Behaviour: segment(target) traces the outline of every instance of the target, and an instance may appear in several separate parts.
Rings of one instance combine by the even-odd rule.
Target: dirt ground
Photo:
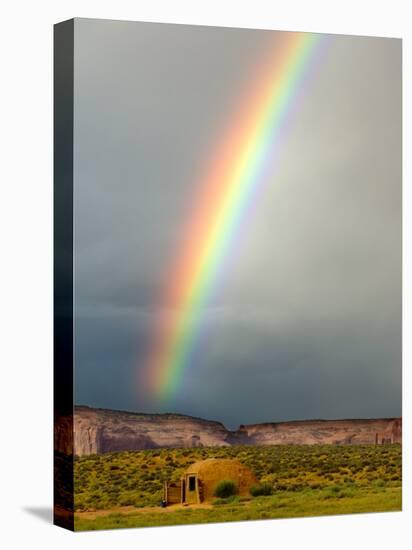
[[[150,512],[165,513],[173,512],[184,508],[201,509],[213,508],[213,504],[203,503],[201,504],[190,504],[192,505],[175,504],[162,508],[160,506],[152,507],[147,507],[137,508],[133,506],[126,506],[109,509],[92,511],[82,512],[75,512],[75,517],[79,519],[87,519],[92,520],[100,516],[105,516],[116,513],[127,514],[146,513]]]

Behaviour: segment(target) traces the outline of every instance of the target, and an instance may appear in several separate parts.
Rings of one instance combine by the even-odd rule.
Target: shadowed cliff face
[[[127,450],[137,450],[166,447],[226,446],[239,444],[248,445],[301,444],[368,444],[401,443],[402,433],[402,422],[401,418],[352,420],[316,420],[258,424],[241,426],[237,431],[229,431],[221,423],[177,414],[145,414],[80,407],[75,407],[74,420],[74,451],[77,456]],[[56,423],[55,430],[56,450],[69,455],[72,451],[68,431],[71,427],[67,418],[62,418]]]

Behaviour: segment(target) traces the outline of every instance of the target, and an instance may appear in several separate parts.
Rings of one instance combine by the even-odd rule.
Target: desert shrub
[[[261,483],[271,485],[276,493],[289,493],[288,498],[297,498],[298,491],[319,491],[319,499],[328,498],[335,500],[345,497],[348,491],[369,488],[378,491],[383,480],[385,484],[381,489],[399,487],[402,477],[402,449],[400,445],[345,446],[321,445],[309,446],[279,445],[262,447],[244,446],[201,448],[164,449],[140,451],[126,451],[75,458],[75,510],[94,510],[106,507],[121,506],[132,499],[135,506],[156,506],[162,498],[162,480],[179,481],[181,475],[190,464],[203,458],[228,458],[234,455],[254,471]],[[340,490],[327,490],[335,486],[341,486]]]
[[[270,484],[266,483],[262,483],[264,484],[260,484],[252,486],[250,490],[251,495],[255,497],[260,496],[267,496],[273,494],[273,488]]]
[[[121,506],[127,506],[134,505],[137,499],[132,496],[128,495],[122,495],[118,500],[118,504]]]
[[[237,494],[237,487],[234,481],[230,480],[221,480],[217,485],[214,492],[214,496],[218,497],[219,498],[225,498],[230,497]]]
[[[373,482],[373,486],[380,488],[380,487],[384,487],[385,485],[385,481],[382,479],[377,479]]]

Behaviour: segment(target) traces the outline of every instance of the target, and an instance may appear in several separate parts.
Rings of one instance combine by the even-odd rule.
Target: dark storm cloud
[[[179,412],[220,419],[231,425],[256,421],[315,417],[332,418],[400,415],[401,402],[401,118],[400,43],[396,40],[338,36],[328,40],[322,62],[314,69],[300,95],[288,134],[283,137],[277,158],[225,262],[220,283],[204,315],[200,340],[175,402],[167,407]],[[193,186],[207,167],[227,117],[268,45],[268,32],[134,23],[76,20],[75,73],[75,223],[76,401],[96,406],[158,411],[159,405],[137,391],[137,373],[143,362],[150,328],[159,311],[170,306],[159,301],[160,288],[167,277],[181,220],[187,215]]]

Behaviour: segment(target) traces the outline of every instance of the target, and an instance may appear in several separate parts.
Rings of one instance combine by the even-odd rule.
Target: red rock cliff
[[[145,414],[80,407],[75,407],[74,418],[74,452],[78,456],[125,450],[136,450],[165,447],[227,446],[237,444],[265,445],[284,444],[368,444],[401,443],[402,433],[402,422],[401,418],[352,420],[315,420],[257,424],[242,426],[237,431],[229,431],[221,423],[177,414]],[[62,418],[55,424],[55,434],[56,450],[65,454],[71,454],[70,436],[71,422],[66,418]]]

